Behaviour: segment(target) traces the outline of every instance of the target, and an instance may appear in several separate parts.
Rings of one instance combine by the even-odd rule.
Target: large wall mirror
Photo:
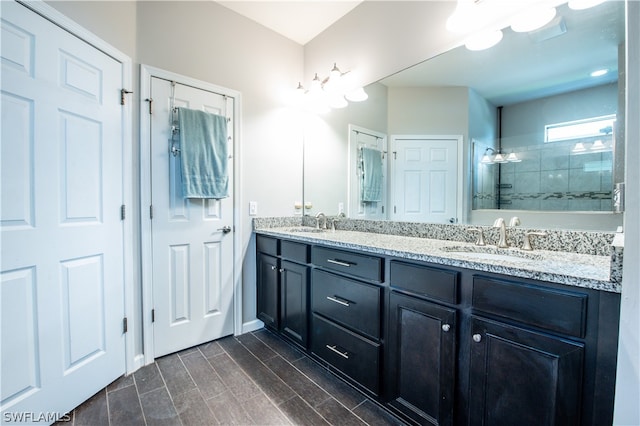
[[[541,29],[528,33],[517,33],[506,27],[501,43],[487,50],[473,51],[461,46],[365,87],[370,99],[311,119],[305,127],[303,196],[307,215],[344,213],[353,218],[489,224],[489,219],[496,216],[529,215],[550,226],[611,230],[622,224],[622,215],[614,213],[613,196],[615,183],[624,181],[624,48],[625,18],[623,1],[608,1],[589,9],[571,10],[566,3],[558,7],[556,18]],[[376,201],[362,201],[358,187],[362,180],[363,149],[369,147],[380,150],[384,177],[383,197]],[[419,168],[436,177],[426,183],[420,181],[409,163],[443,159],[452,154],[458,159],[450,163],[456,173],[446,175]],[[426,210],[420,198],[433,210],[446,208],[423,194],[441,192],[437,199],[450,197],[456,208],[443,215],[412,216],[406,212]],[[454,150],[423,150],[439,141],[458,144]]]

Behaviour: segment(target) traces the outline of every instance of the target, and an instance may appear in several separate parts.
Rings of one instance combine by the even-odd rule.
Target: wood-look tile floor
[[[60,425],[118,426],[125,425],[317,425],[402,425],[400,421],[383,410],[361,393],[343,382],[276,335],[265,329],[235,337],[227,337],[157,359],[155,363],[142,368],[131,375],[121,377],[71,412],[71,420]]]

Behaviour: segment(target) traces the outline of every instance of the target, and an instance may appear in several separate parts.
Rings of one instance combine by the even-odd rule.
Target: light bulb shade
[[[581,10],[593,7],[598,5],[604,2],[606,0],[570,0],[568,3],[569,8],[573,9],[574,10]]]
[[[572,152],[577,153],[586,151],[586,149],[583,143],[581,142],[577,142],[572,150]]]
[[[314,79],[311,81],[310,85],[309,92],[313,94],[316,94],[322,90],[322,84],[316,72]]]
[[[493,162],[498,163],[505,163],[508,161],[501,153],[497,153],[494,158],[493,161]]]
[[[351,91],[345,95],[347,99],[348,100],[354,102],[360,102],[365,100],[368,99],[368,95],[364,90],[362,87],[360,87],[356,89]]]
[[[556,15],[556,9],[553,7],[549,7],[541,5],[530,8],[512,19],[511,29],[516,32],[529,32],[541,28],[550,22]]]
[[[509,162],[519,162],[523,161],[519,158],[518,158],[516,154],[512,152],[513,153],[508,154],[506,158],[506,161]]]
[[[503,34],[501,30],[492,30],[494,31],[489,31],[477,33],[472,36],[466,40],[465,45],[468,50],[479,51],[487,49],[494,46],[500,42],[503,38]]]
[[[348,103],[344,96],[336,94],[337,95],[334,95],[328,96],[327,102],[329,107],[338,109],[340,108],[344,108],[348,106]]]
[[[485,164],[489,164],[493,163],[493,161],[490,155],[488,154],[484,154],[480,162],[480,163]]]

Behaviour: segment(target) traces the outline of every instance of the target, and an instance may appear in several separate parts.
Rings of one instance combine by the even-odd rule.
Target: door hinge
[[[153,205],[150,205],[149,211],[150,219],[153,219],[154,214],[152,213],[154,213],[153,210]]]
[[[153,100],[152,98],[147,98],[146,101],[146,103],[147,101],[149,106],[148,111],[149,115],[152,115],[152,106]]]
[[[393,152],[394,160],[398,159],[397,158],[397,151],[393,151],[392,154]]]
[[[123,334],[128,332],[128,326],[127,317],[124,317],[123,320]]]
[[[397,209],[395,205],[394,207],[394,214],[398,213],[397,212]]]
[[[155,322],[155,309],[152,309],[151,314],[151,319],[152,323]]]
[[[122,88],[120,92],[121,96],[120,97],[120,101],[121,105],[125,105],[125,95],[133,93],[133,91],[129,91],[123,88]]]
[[[381,213],[384,214],[385,210],[384,204],[382,207],[381,205]]]
[[[124,204],[122,204],[120,210],[121,220],[125,220],[126,214],[126,208]]]

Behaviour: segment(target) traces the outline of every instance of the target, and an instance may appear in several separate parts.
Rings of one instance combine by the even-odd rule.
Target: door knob
[[[225,226],[223,227],[218,229],[218,231],[222,231],[225,234],[229,233],[230,231],[231,233],[231,227],[229,226]]]

